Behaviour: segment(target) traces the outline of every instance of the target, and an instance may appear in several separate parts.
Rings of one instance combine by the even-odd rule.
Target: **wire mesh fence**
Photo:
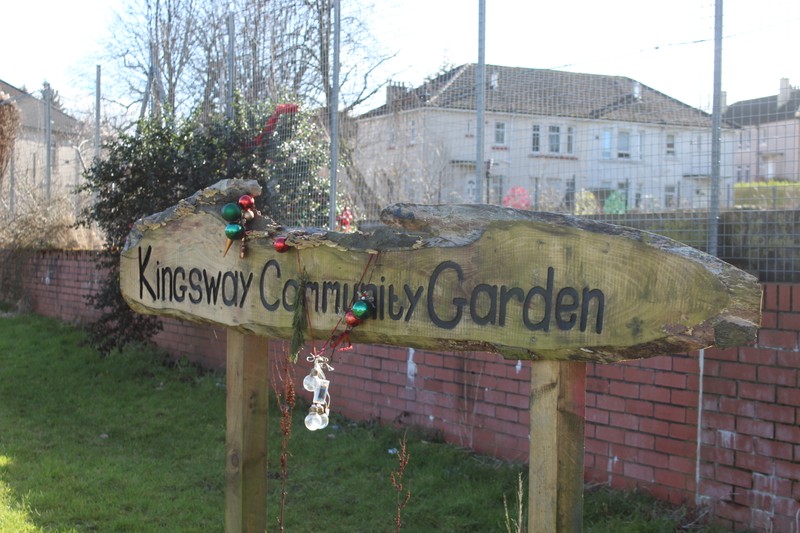
[[[187,115],[198,110],[207,115],[229,113],[235,103],[268,110],[251,116],[254,137],[266,130],[262,118],[282,105],[295,104],[310,112],[319,126],[318,143],[330,145],[332,108],[339,120],[335,215],[352,214],[352,228],[368,229],[378,222],[381,207],[397,202],[442,203],[482,202],[522,209],[554,211],[647,229],[707,251],[712,240],[719,256],[770,281],[800,280],[797,209],[800,200],[800,92],[787,77],[770,80],[762,95],[730,100],[712,86],[715,13],[711,3],[691,3],[680,13],[681,27],[657,23],[661,13],[646,13],[626,28],[625,47],[601,65],[579,61],[592,54],[592,36],[574,33],[575,22],[562,14],[545,21],[568,40],[583,41],[580,56],[524,54],[527,41],[562,49],[563,41],[544,43],[518,29],[529,13],[513,1],[490,4],[489,18],[504,20],[509,31],[488,33],[486,48],[497,51],[478,77],[478,3],[443,2],[423,12],[421,2],[384,2],[372,7],[359,2],[341,2],[341,25],[337,26],[334,0],[299,2],[292,0],[183,3],[177,0],[164,5],[141,34],[159,44],[188,28],[174,23],[194,16],[184,69],[176,75],[175,55],[157,46],[144,46],[139,110],[155,113],[171,108]],[[725,31],[722,46],[731,85],[746,76],[750,58],[771,56],[798,44],[792,23],[800,19],[800,8],[786,5],[786,19],[762,27],[756,14]],[[82,171],[76,160],[94,144],[80,145],[84,132],[57,146],[59,183],[70,183]],[[2,186],[41,179],[42,160],[18,149]],[[617,18],[610,13],[595,13],[594,26],[607,28],[601,39],[617,42],[611,22]],[[714,151],[712,101],[720,102],[719,146]],[[701,58],[691,63],[675,59],[678,51]],[[644,63],[658,74],[640,80]],[[730,8],[734,15],[746,7],[735,3]],[[680,91],[665,80],[681,79]],[[453,52],[458,45],[470,50],[467,54]],[[661,25],[657,38],[646,35]],[[302,175],[294,190],[304,190]],[[330,168],[320,168],[321,175],[330,176]],[[727,85],[731,94],[745,94]],[[303,219],[287,212],[287,219]],[[479,116],[480,100],[486,112]]]

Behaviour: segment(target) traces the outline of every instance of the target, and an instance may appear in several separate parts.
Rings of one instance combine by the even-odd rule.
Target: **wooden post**
[[[585,386],[585,362],[538,361],[531,366],[531,414],[528,492],[528,531],[540,533],[578,533],[582,531],[583,500],[583,473]]]
[[[227,369],[226,384],[227,401],[225,520],[225,533],[262,532],[266,530],[267,518],[267,466],[269,371],[268,338],[242,334],[232,329],[227,329]]]

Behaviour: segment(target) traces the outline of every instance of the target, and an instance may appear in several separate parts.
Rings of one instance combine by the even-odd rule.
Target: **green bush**
[[[162,211],[195,192],[220,180],[232,178],[260,180],[264,191],[257,205],[262,213],[286,225],[302,225],[325,220],[327,212],[327,185],[319,177],[319,170],[325,159],[325,146],[310,117],[293,106],[294,112],[281,114],[249,110],[239,112],[232,121],[218,116],[201,120],[198,115],[183,119],[164,120],[151,118],[140,121],[133,133],[123,133],[105,146],[105,159],[95,161],[87,171],[84,189],[93,195],[95,203],[83,212],[82,223],[98,225],[104,233],[105,242],[98,268],[106,270],[107,275],[98,292],[88,297],[88,303],[102,312],[100,318],[88,326],[88,342],[104,356],[129,343],[149,340],[161,327],[158,318],[133,313],[121,297],[119,286],[119,255],[132,224],[141,217]]]
[[[734,185],[734,198],[736,207],[752,209],[783,209],[800,207],[800,183],[785,181],[770,181],[764,182],[738,183]]]

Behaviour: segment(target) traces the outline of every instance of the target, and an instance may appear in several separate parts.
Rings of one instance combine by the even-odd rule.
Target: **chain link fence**
[[[418,3],[386,2],[376,6],[342,2],[339,26],[333,0],[306,2],[279,0],[199,4],[202,24],[193,24],[195,44],[182,79],[175,79],[163,51],[150,46],[140,97],[142,114],[181,104],[208,114],[229,112],[235,101],[268,109],[292,102],[312,111],[320,126],[319,143],[330,144],[332,109],[337,109],[338,135],[335,218],[352,212],[354,228],[367,230],[378,223],[380,208],[395,202],[442,203],[483,202],[522,209],[554,211],[647,229],[711,252],[767,281],[799,281],[800,259],[797,240],[800,186],[800,91],[788,77],[769,80],[769,90],[756,97],[726,101],[726,94],[713,85],[715,18],[712,4],[703,3],[680,15],[687,27],[667,29],[662,46],[653,46],[634,20],[629,30],[642,43],[616,55],[614,65],[559,64],[545,55],[521,63],[519,53],[494,54],[482,69],[478,59],[478,2],[460,4],[445,14],[465,27],[452,32],[430,5],[430,16],[406,16]],[[81,162],[94,150],[91,127],[62,141],[50,141],[50,160],[41,149],[25,151],[24,142],[44,138],[43,128],[32,125],[23,132],[3,181],[4,208],[15,213],[24,187],[45,191],[45,167],[50,169],[51,196],[80,182]],[[723,33],[721,48],[735,70],[753,68],[751,59],[796,48],[797,38],[791,23],[800,20],[800,10],[791,6],[786,19],[766,28],[756,20]],[[496,31],[487,35],[487,50],[525,47],[528,35]],[[490,5],[489,19],[513,21],[523,17],[519,5],[504,2]],[[706,57],[695,72],[671,55],[677,48]],[[569,39],[582,39],[570,31],[572,22],[564,17],[548,21]],[[462,61],[452,63],[450,48],[459,42],[474,52]],[[411,64],[405,52],[422,48],[430,68]],[[657,81],[680,77],[683,88],[679,96]],[[639,78],[642,61],[659,73],[654,82]],[[719,142],[715,153],[713,102],[718,102]],[[741,80],[743,72],[723,73],[723,79]],[[597,27],[614,17],[609,13],[594,21]],[[591,42],[587,36],[583,54],[591,56]],[[254,136],[266,126],[253,120]],[[658,14],[641,14],[652,23]],[[686,102],[685,94],[704,95]]]

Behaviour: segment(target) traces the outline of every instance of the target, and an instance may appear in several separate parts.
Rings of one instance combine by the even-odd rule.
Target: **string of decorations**
[[[296,355],[303,343],[302,332],[303,319],[311,337],[311,352],[305,359],[313,365],[310,372],[303,380],[303,386],[305,390],[313,393],[311,406],[304,422],[307,429],[314,431],[327,427],[329,423],[331,397],[329,392],[330,382],[324,371],[333,371],[330,361],[335,351],[343,351],[353,348],[349,339],[350,332],[375,313],[374,296],[367,291],[355,291],[352,300],[344,314],[337,322],[321,350],[317,350],[310,317],[305,300],[305,282],[301,281],[298,287],[293,324],[292,353]],[[225,204],[220,211],[227,224],[225,228],[226,244],[222,257],[227,254],[234,241],[240,240],[240,258],[244,258],[246,253],[247,223],[262,214],[255,209],[255,202],[252,196],[244,194],[237,201]],[[363,287],[365,277],[369,285],[379,259],[380,253],[371,254],[356,286]],[[279,235],[273,238],[273,247],[276,252],[281,254],[289,252],[292,246],[286,236]],[[353,219],[348,207],[337,220],[341,229],[347,232]],[[299,249],[295,249],[301,280],[306,280]],[[339,332],[343,321],[346,329]],[[326,352],[330,352],[330,357],[326,356]]]
[[[255,208],[255,202],[252,196],[246,194],[239,197],[237,202],[226,203],[221,210],[221,215],[228,223],[225,228],[224,232],[227,240],[223,254],[224,258],[235,240],[241,240],[240,251],[240,258],[244,258],[246,250],[247,223],[255,218],[255,216],[261,214]]]
[[[303,380],[304,389],[313,393],[311,407],[303,422],[308,430],[313,431],[326,428],[329,423],[331,398],[329,393],[330,381],[325,374],[325,370],[333,371],[330,361],[336,351],[344,351],[353,348],[348,338],[351,330],[374,313],[373,297],[366,291],[354,293],[354,298],[344,316],[345,328],[343,332],[338,332],[342,322],[342,317],[337,322],[321,350],[316,349],[310,316],[304,302],[305,294],[304,283],[297,289],[302,292],[298,300],[303,300],[303,304],[295,306],[295,313],[304,313],[313,351],[306,359],[313,364],[310,372]],[[364,278],[371,264],[370,280],[377,263],[377,255],[371,254],[359,281],[356,286],[363,286]],[[280,253],[288,252],[289,246],[284,237],[277,237],[272,245]],[[302,265],[299,250],[297,250],[298,268],[301,272],[305,271]],[[300,326],[295,325],[296,332]],[[329,351],[330,357],[324,355]]]

